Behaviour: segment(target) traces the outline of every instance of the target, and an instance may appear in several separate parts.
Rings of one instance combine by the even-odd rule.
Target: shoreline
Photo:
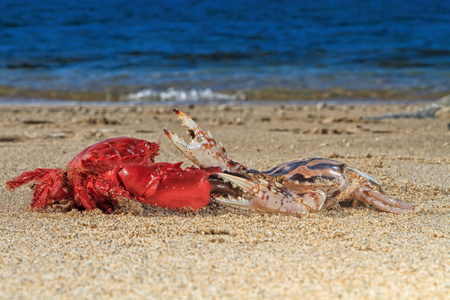
[[[414,88],[394,89],[351,89],[340,87],[330,88],[321,90],[266,87],[255,89],[231,90],[211,90],[210,88],[181,90],[172,88],[165,90],[154,90],[141,87],[112,87],[99,90],[46,90],[22,89],[10,86],[0,85],[0,105],[12,105],[16,102],[27,104],[39,102],[60,105],[66,102],[78,105],[85,103],[108,103],[105,105],[121,105],[125,103],[148,105],[165,105],[165,103],[180,105],[201,104],[214,105],[222,103],[230,103],[236,105],[257,102],[273,104],[281,102],[296,102],[292,104],[310,101],[318,101],[337,102],[344,105],[346,101],[358,101],[362,103],[377,104],[373,102],[403,101],[407,102],[416,101],[433,101],[450,94],[450,90],[437,92],[429,89]]]
[[[382,184],[385,195],[419,206],[416,212],[400,215],[384,213],[367,206],[343,207],[295,216],[240,210],[215,204],[197,212],[175,212],[153,209],[129,202],[121,213],[106,215],[97,210],[63,213],[53,210],[38,212],[29,210],[32,194],[28,186],[9,192],[4,183],[24,171],[38,167],[47,168],[63,167],[82,150],[93,143],[116,136],[131,136],[153,141],[160,137],[161,149],[157,162],[184,161],[183,168],[191,164],[163,137],[163,126],[185,137],[185,131],[168,106],[82,106],[0,106],[1,183],[0,215],[1,243],[0,293],[6,298],[141,298],[277,298],[296,299],[300,296],[307,298],[381,299],[445,299],[449,293],[450,187],[449,132],[446,118],[369,120],[364,117],[421,109],[423,104],[363,105],[262,105],[220,106],[179,105],[181,109],[224,145],[230,157],[255,169],[266,170],[277,164],[301,157],[323,157],[338,160],[373,176]]]
[[[60,100],[36,99],[20,99],[4,100],[0,99],[0,107],[75,107],[79,106],[96,107],[130,107],[134,106],[143,107],[169,107],[186,106],[190,107],[195,106],[199,107],[204,106],[226,106],[230,107],[237,106],[266,106],[270,107],[279,106],[302,106],[325,105],[335,106],[348,105],[353,105],[357,106],[368,105],[423,105],[435,102],[435,100],[414,100],[410,99],[396,100],[362,99],[340,99],[318,100],[258,100],[202,101],[114,101],[82,101]]]

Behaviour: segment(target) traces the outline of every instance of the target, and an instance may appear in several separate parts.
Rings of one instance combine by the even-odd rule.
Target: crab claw
[[[252,209],[256,209],[262,211],[275,212],[293,214],[300,214],[306,211],[320,209],[326,198],[326,194],[321,191],[311,191],[300,195],[296,195],[280,185],[272,184],[261,179],[259,184],[244,178],[224,173],[218,173],[217,176],[227,182],[231,183],[233,187],[238,187],[243,192],[241,197],[232,198],[225,195],[221,195],[215,198],[220,203],[234,207]]]
[[[181,153],[194,163],[197,166],[206,168],[211,167],[219,167],[224,171],[240,173],[247,168],[241,164],[233,161],[229,159],[223,146],[220,142],[216,142],[209,131],[203,132],[199,126],[188,116],[178,109],[171,110],[177,115],[178,119],[182,121],[182,125],[187,129],[188,133],[192,140],[188,144],[181,138],[164,128],[164,132],[167,137]]]

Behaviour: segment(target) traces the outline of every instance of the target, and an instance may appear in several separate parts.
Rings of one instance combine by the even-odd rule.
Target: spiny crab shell
[[[117,207],[119,198],[130,198],[151,205],[171,209],[200,209],[209,204],[211,189],[221,189],[223,183],[217,186],[209,183],[209,176],[221,170],[218,168],[198,168],[192,167],[184,169],[180,167],[181,163],[155,163],[155,158],[158,154],[159,143],[127,137],[120,137],[106,140],[90,146],[79,153],[74,159],[70,161],[66,168],[52,169],[39,168],[23,173],[16,178],[7,182],[7,187],[12,190],[29,182],[36,182],[32,187],[34,194],[31,207],[35,209],[43,209],[62,200],[66,200],[70,204],[69,209],[73,208],[90,210],[98,207],[104,212],[112,212]]]

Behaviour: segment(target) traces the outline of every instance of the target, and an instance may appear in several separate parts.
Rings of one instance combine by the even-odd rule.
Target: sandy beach
[[[185,131],[169,107],[87,106],[82,107],[0,106],[1,189],[0,210],[0,299],[109,299],[113,298],[130,299],[144,298],[165,299],[259,299],[263,298],[316,299],[447,299],[450,295],[450,143],[449,116],[444,114],[432,119],[402,119],[368,120],[363,117],[420,109],[424,105],[310,106],[268,106],[202,106],[179,107],[223,143],[230,157],[255,169],[266,170],[277,164],[302,157],[323,157],[339,160],[378,179],[386,194],[418,206],[416,212],[400,215],[384,213],[370,206],[340,207],[315,213],[306,213],[300,217],[234,209],[216,204],[197,212],[177,212],[153,209],[131,201],[119,212],[107,215],[98,210],[62,213],[56,209],[40,212],[30,211],[32,192],[26,185],[12,192],[5,189],[5,182],[25,171],[39,167],[52,168],[63,167],[82,150],[93,143],[116,136],[129,136],[155,141],[161,138],[161,150],[157,160],[170,162],[185,161],[184,167],[191,165],[164,137],[163,127],[185,136]]]

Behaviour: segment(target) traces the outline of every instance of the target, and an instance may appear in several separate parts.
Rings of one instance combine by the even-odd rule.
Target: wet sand
[[[161,130],[165,127],[184,136],[184,130],[168,107],[0,107],[1,186],[0,213],[0,298],[70,298],[100,299],[121,298],[215,298],[288,298],[325,299],[332,298],[355,299],[444,299],[450,296],[450,137],[448,114],[434,119],[407,119],[367,120],[362,117],[419,109],[424,106],[329,106],[179,107],[225,145],[230,157],[262,171],[282,162],[302,157],[325,157],[342,161],[377,178],[387,195],[417,205],[417,212],[400,215],[384,213],[368,206],[344,207],[297,216],[263,213],[229,208],[216,204],[197,212],[174,212],[154,209],[132,202],[124,203],[120,213],[106,215],[97,210],[65,213],[54,210],[35,212],[29,209],[32,194],[27,186],[12,192],[5,190],[5,182],[24,171],[39,167],[63,167],[84,148],[100,140],[118,136],[130,136],[151,140],[161,139],[161,151],[157,161],[185,161],[185,167],[190,165],[165,138]]]

